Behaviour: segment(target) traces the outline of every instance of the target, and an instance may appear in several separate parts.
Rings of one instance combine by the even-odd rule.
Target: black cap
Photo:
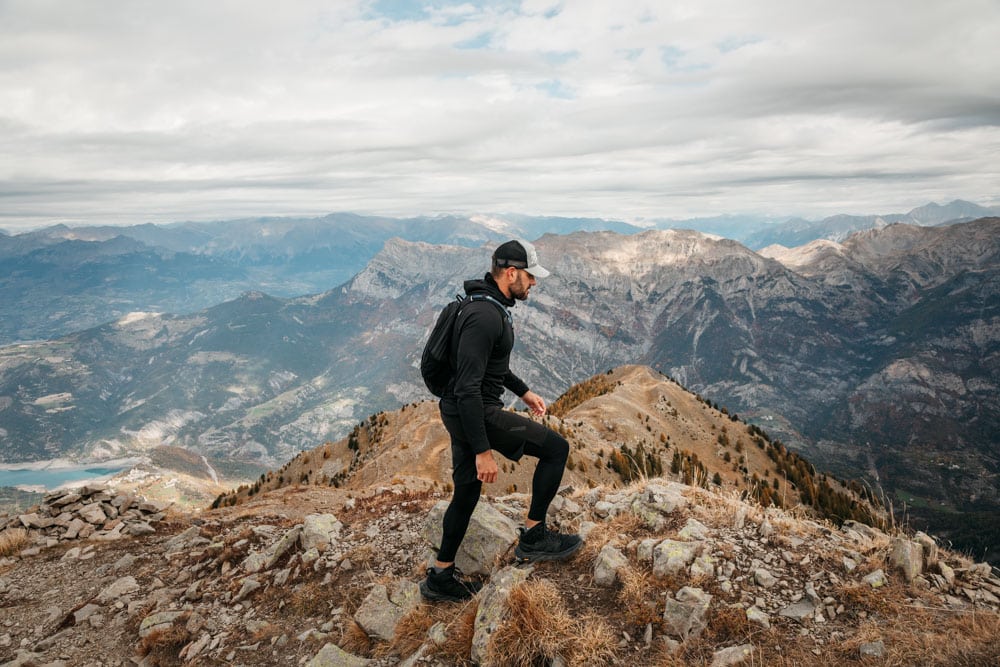
[[[509,241],[499,246],[493,253],[493,260],[496,265],[503,267],[511,266],[517,268],[523,269],[537,278],[545,278],[551,273],[539,264],[537,252],[532,244],[526,241],[517,239]]]

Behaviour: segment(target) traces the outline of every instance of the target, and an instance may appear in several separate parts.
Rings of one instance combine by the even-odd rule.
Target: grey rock
[[[139,633],[140,638],[144,638],[155,631],[164,631],[170,628],[178,618],[182,616],[185,612],[177,610],[157,612],[145,617],[140,624]]]
[[[309,514],[304,519],[300,540],[303,551],[307,551],[313,547],[321,551],[339,538],[343,526],[335,515],[327,513],[325,514]]]
[[[79,624],[101,611],[102,607],[98,604],[89,603],[78,609],[73,612],[74,620],[74,624]]]
[[[365,667],[374,661],[348,653],[335,644],[327,643],[306,665],[306,667]]]
[[[683,528],[678,532],[678,536],[684,540],[693,541],[699,541],[704,540],[710,535],[710,530],[705,525],[693,518],[689,518]]]
[[[938,561],[938,546],[934,539],[922,532],[917,532],[914,536],[914,541],[922,547],[923,551],[923,558],[925,566],[929,568],[935,566]]]
[[[730,667],[734,665],[742,664],[753,657],[754,651],[752,643],[743,645],[728,647],[714,652],[712,661],[710,667]]]
[[[140,587],[136,579],[131,576],[125,576],[117,580],[100,592],[97,597],[97,601],[101,604],[106,604],[116,601],[139,591]]]
[[[244,561],[242,565],[245,572],[252,574],[272,567],[297,544],[303,526],[297,525],[289,530],[276,542],[263,551],[251,553]]]
[[[485,574],[492,571],[494,563],[517,540],[517,526],[515,522],[496,509],[489,503],[480,502],[475,508],[467,532],[456,558],[457,567],[467,574]],[[445,500],[435,505],[429,513],[421,535],[434,547],[440,545],[443,517],[448,504]]]
[[[764,568],[759,568],[754,571],[754,578],[756,583],[760,586],[767,589],[772,588],[777,582],[777,578]]]
[[[882,658],[885,653],[885,646],[883,640],[880,639],[873,642],[864,643],[859,646],[859,653],[861,657],[865,657]]]
[[[48,502],[48,504],[58,507],[62,507],[79,501],[82,497],[81,495],[73,492],[69,492]]]
[[[778,613],[779,615],[799,622],[803,624],[814,616],[816,609],[815,605],[808,599],[804,599],[791,604],[781,609]]]
[[[674,598],[666,598],[664,614],[664,628],[670,636],[683,640],[699,636],[707,625],[706,615],[713,597],[700,589],[689,587],[684,587],[679,590]]]
[[[896,537],[892,539],[889,559],[893,567],[901,571],[908,582],[912,582],[923,570],[923,547],[918,543],[902,537]]]
[[[187,544],[196,538],[200,537],[200,528],[195,525],[178,534],[167,540],[164,544],[165,550],[170,551],[182,548]]]
[[[155,528],[145,521],[140,521],[128,524],[126,530],[129,535],[137,536],[151,534],[156,532]]]
[[[238,602],[253,594],[254,592],[262,587],[262,583],[251,577],[248,577],[243,580],[242,585],[240,590],[234,598],[232,602]]]
[[[937,566],[940,573],[947,583],[948,587],[954,586],[955,582],[955,570],[952,568],[943,561],[938,561]]]
[[[447,627],[443,622],[439,621],[430,627],[427,634],[429,640],[436,646],[441,646],[445,644],[448,638],[447,635]]]
[[[132,554],[129,553],[124,555],[115,562],[112,566],[112,571],[118,571],[128,569],[132,567],[136,561],[136,557]]]
[[[863,581],[868,584],[873,588],[880,588],[888,583],[887,577],[882,569],[878,569],[863,578]]]
[[[396,627],[402,618],[416,607],[420,602],[419,586],[411,581],[400,579],[391,590],[380,584],[376,584],[362,603],[354,617],[356,621],[368,634],[390,642],[395,634]]]
[[[81,509],[78,513],[79,517],[88,523],[96,525],[99,524],[103,524],[108,518],[100,504],[90,504]]]
[[[756,606],[751,606],[746,610],[746,614],[748,621],[764,629],[770,629],[770,617]]]
[[[658,576],[662,576],[670,574],[675,574],[687,568],[700,553],[703,547],[702,543],[694,542],[684,542],[667,539],[657,544],[653,549],[653,573]]]
[[[594,570],[594,580],[597,585],[602,586],[612,586],[618,578],[620,571],[628,566],[628,560],[622,552],[610,544],[605,544],[599,553],[595,561]]]
[[[34,529],[42,529],[50,527],[54,524],[54,520],[50,517],[43,517],[35,513],[19,515],[18,519],[25,528]]]

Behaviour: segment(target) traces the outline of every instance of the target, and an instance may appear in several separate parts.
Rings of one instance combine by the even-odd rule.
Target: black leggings
[[[545,438],[541,445],[529,442],[524,443],[524,454],[539,458],[532,480],[532,495],[528,518],[533,521],[544,522],[548,508],[559,488],[569,453],[569,443],[554,431],[548,430]],[[444,515],[442,540],[438,555],[438,561],[446,563],[453,562],[467,530],[471,517],[480,497],[482,482],[475,482],[456,485],[453,497]]]

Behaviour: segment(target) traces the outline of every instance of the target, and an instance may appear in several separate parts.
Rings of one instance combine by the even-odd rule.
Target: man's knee
[[[556,432],[549,430],[542,448],[553,462],[565,465],[569,454],[569,445],[568,441]]]

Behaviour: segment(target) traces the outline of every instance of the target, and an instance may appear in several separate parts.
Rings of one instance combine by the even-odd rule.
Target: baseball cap
[[[537,278],[545,278],[551,273],[539,264],[537,252],[532,244],[526,241],[518,239],[509,241],[499,246],[493,253],[493,260],[498,266],[505,267],[510,266],[523,269]]]

